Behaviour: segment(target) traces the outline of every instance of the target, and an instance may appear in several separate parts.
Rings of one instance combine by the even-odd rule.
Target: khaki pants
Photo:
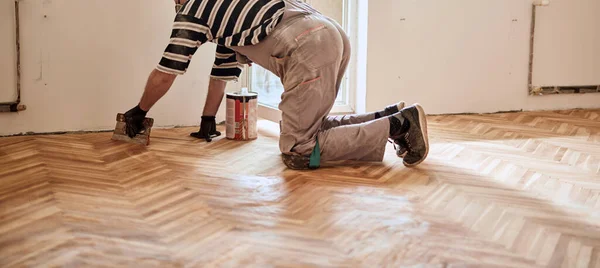
[[[257,45],[231,48],[252,61],[274,73],[281,79],[284,89],[279,107],[282,113],[281,132],[279,145],[282,153],[309,156],[315,147],[317,138],[321,148],[321,161],[355,160],[370,161],[382,161],[389,132],[389,120],[385,118],[375,120],[375,114],[332,117],[328,116],[333,106],[350,58],[350,46],[348,38],[340,26],[332,20],[319,14],[308,6],[294,0],[286,0],[286,12],[283,19],[269,36]]]

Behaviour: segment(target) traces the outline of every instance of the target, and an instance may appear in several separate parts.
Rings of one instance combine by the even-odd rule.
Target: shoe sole
[[[419,161],[411,164],[404,162],[402,163],[407,167],[412,167],[416,166],[420,164],[427,158],[429,150],[429,143],[427,129],[427,122],[426,115],[422,107],[417,103],[415,106],[417,108],[419,117],[419,121],[421,133],[424,138],[425,145],[426,147],[426,151],[422,159]]]

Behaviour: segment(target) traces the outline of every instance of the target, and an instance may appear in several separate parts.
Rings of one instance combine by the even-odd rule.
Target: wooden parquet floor
[[[254,142],[237,142],[220,139],[208,144],[188,137],[189,129],[154,130],[151,147],[146,147],[110,141],[110,133],[28,136],[0,138],[0,267],[580,267],[600,267],[600,110],[577,110],[573,111],[511,113],[506,114],[435,116],[429,118],[431,145],[430,158],[416,169],[405,168],[390,147],[383,163],[347,163],[306,172],[286,170],[279,157],[276,132],[265,122],[261,122],[261,137]]]

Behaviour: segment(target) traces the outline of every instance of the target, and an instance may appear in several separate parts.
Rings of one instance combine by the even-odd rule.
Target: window
[[[270,72],[259,66],[254,65],[245,72],[247,75],[247,83],[251,91],[258,92],[260,109],[259,113],[261,117],[271,120],[276,121],[280,120],[281,116],[277,108],[281,100],[281,95],[284,90],[279,78]],[[325,15],[337,21],[344,29],[349,36],[353,47],[354,48],[356,27],[352,27],[356,17],[356,6],[359,0],[330,0],[326,1],[318,0],[304,0]],[[355,79],[350,79],[348,73],[353,73],[355,62],[354,52],[342,84],[337,98],[332,113],[351,113],[355,111],[354,107]]]

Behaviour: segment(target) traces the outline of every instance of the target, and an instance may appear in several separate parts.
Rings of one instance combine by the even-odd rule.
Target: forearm
[[[224,94],[227,82],[219,80],[214,79],[210,79],[209,83],[209,87],[207,97],[204,108],[203,116],[215,116],[217,113],[224,96]]]
[[[149,111],[155,103],[167,93],[176,78],[176,75],[164,73],[157,70],[153,70],[149,77],[146,85],[145,90],[140,102],[140,108],[145,111]]]

